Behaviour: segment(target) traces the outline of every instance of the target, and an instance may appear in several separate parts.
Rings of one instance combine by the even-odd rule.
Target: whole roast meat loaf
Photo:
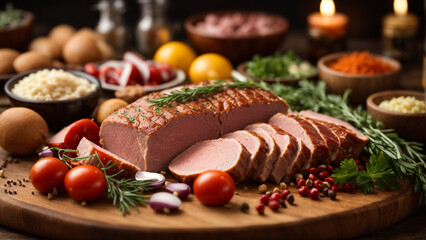
[[[250,124],[258,122],[266,122],[270,117],[279,112],[286,113],[289,106],[279,97],[267,90],[253,87],[249,88],[228,88],[215,94],[184,103],[173,103],[157,110],[148,100],[157,98],[168,92],[152,93],[119,110],[105,119],[100,130],[101,144],[108,150],[129,161],[143,170],[155,172],[166,169],[173,158],[197,142],[209,139],[215,139],[227,133],[241,129]],[[189,87],[195,87],[198,85],[190,85]]]

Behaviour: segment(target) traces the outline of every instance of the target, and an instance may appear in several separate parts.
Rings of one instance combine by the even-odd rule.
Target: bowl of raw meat
[[[189,39],[196,49],[202,53],[209,52],[213,52],[221,54],[227,57],[235,64],[252,58],[254,54],[266,55],[274,52],[279,48],[288,30],[289,25],[287,20],[281,16],[264,12],[236,10],[238,11],[219,11],[200,13],[189,17],[185,22],[185,28]]]

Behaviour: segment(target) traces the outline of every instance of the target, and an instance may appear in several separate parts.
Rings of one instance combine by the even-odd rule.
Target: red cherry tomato
[[[209,170],[199,175],[194,182],[193,187],[194,193],[201,203],[214,206],[221,205],[229,202],[232,198],[234,194],[235,189],[235,185],[234,181],[230,175],[225,172],[217,170]]]
[[[43,193],[47,193],[52,191],[55,186],[59,190],[64,189],[64,179],[69,170],[68,166],[63,162],[57,158],[53,157],[46,157],[37,161],[33,166],[30,173],[30,178],[31,182],[35,188],[39,191]]]
[[[92,63],[88,63],[86,64],[85,64],[84,68],[85,72],[86,72],[96,77],[99,77],[99,71],[96,66],[96,65]]]
[[[100,198],[105,191],[107,185],[106,181],[105,176],[102,171],[98,168],[94,166],[90,165],[82,165],[71,169],[65,177],[65,188],[70,196],[74,199],[78,201],[92,201]]]
[[[89,140],[99,145],[99,128],[96,123],[88,119],[81,119],[71,124],[63,129],[48,140],[46,144],[50,147],[54,147],[70,149],[76,149],[81,139],[85,137]]]

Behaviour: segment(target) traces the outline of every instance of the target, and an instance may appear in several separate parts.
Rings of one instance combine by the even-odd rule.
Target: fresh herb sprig
[[[8,5],[7,3],[4,11],[0,11],[0,29],[5,28],[11,28],[16,27],[22,25],[27,21],[23,16],[22,11],[18,9],[14,9],[12,4],[8,2]]]
[[[117,207],[119,211],[121,211],[123,216],[133,208],[138,211],[137,205],[147,205],[147,197],[141,194],[141,191],[149,191],[150,189],[149,185],[154,181],[152,180],[147,180],[141,181],[129,179],[120,179],[114,178],[124,171],[123,169],[111,175],[106,172],[112,168],[118,163],[115,161],[108,161],[107,164],[103,164],[98,155],[95,151],[95,155],[99,162],[100,168],[104,173],[106,179],[107,185],[108,198],[112,199],[113,205]]]
[[[407,141],[399,137],[394,130],[388,129],[383,129],[383,124],[373,120],[370,114],[360,106],[356,108],[352,108],[348,103],[348,97],[351,91],[347,90],[342,96],[327,93],[325,82],[321,81],[316,83],[306,80],[301,80],[298,88],[275,83],[270,85],[261,81],[257,86],[270,90],[287,101],[293,111],[299,111],[308,109],[341,119],[350,123],[368,137],[369,141],[365,149],[368,155],[379,155],[381,151],[389,161],[396,176],[400,179],[404,179],[413,175],[415,182],[414,187],[416,192],[421,190],[422,194],[420,200],[426,200],[426,156],[423,152],[423,143]]]
[[[292,78],[305,77],[316,73],[316,68],[309,63],[304,61],[292,51],[289,51],[285,53],[280,53],[278,52],[272,55],[263,57],[259,55],[255,55],[251,60],[247,62],[247,73],[253,76],[260,78]]]
[[[214,94],[219,92],[226,88],[245,88],[257,85],[253,82],[233,81],[216,80],[211,84],[190,88],[184,88],[177,90],[175,90],[169,93],[164,94],[160,97],[153,99],[147,99],[147,101],[151,103],[151,106],[155,106],[157,112],[162,106],[167,106],[175,102],[178,103],[185,103],[193,100],[199,97],[206,97],[210,95],[210,94]]]
[[[147,197],[141,194],[141,191],[149,191],[150,189],[149,185],[154,181],[152,180],[147,180],[141,181],[129,179],[117,179],[116,177],[124,171],[123,169],[113,174],[108,174],[108,170],[114,168],[117,163],[116,161],[108,161],[106,165],[100,160],[99,156],[96,151],[95,154],[84,157],[75,158],[67,156],[66,153],[74,153],[78,150],[68,149],[50,148],[51,150],[58,151],[58,158],[66,164],[69,168],[73,168],[68,161],[80,161],[86,159],[96,158],[99,162],[98,166],[103,172],[106,178],[107,186],[108,198],[112,199],[113,203],[124,216],[133,208],[138,211],[137,205],[147,205]]]
[[[399,187],[399,183],[395,174],[388,161],[382,152],[378,155],[371,155],[369,160],[366,165],[366,171],[359,171],[358,167],[353,159],[346,159],[341,162],[339,168],[335,169],[331,177],[333,177],[335,182],[336,183],[341,186],[347,183],[353,183],[365,194],[374,192],[374,187],[376,184],[378,188],[384,190],[389,189],[393,190]]]

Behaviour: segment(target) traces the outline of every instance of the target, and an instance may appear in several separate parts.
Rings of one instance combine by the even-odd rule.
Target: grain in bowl
[[[379,106],[380,108],[391,111],[405,113],[425,113],[425,103],[423,100],[419,100],[412,96],[401,96],[399,97],[395,97],[389,100],[385,100],[380,103]]]
[[[31,74],[25,77],[16,84],[14,86],[11,91],[16,95],[22,98],[34,100],[48,101],[57,100],[64,100],[73,99],[85,96],[95,91],[96,90],[96,86],[85,79],[60,69],[44,69]]]

